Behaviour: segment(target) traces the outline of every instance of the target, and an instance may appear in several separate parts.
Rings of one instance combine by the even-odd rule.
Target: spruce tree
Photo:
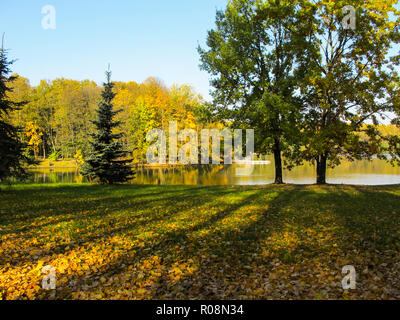
[[[83,175],[93,180],[96,180],[103,184],[110,184],[126,182],[133,177],[133,172],[129,164],[132,160],[122,160],[128,152],[123,150],[123,146],[119,140],[123,134],[116,134],[111,131],[122,123],[118,121],[113,121],[114,116],[121,110],[114,111],[112,101],[115,96],[113,89],[114,84],[111,81],[111,73],[108,69],[106,73],[107,82],[104,85],[104,89],[101,94],[102,99],[97,110],[97,120],[92,122],[95,126],[97,132],[90,136],[94,139],[90,143],[91,153],[83,166]]]
[[[24,169],[24,163],[30,163],[30,160],[24,155],[26,146],[19,138],[20,129],[12,125],[9,121],[9,117],[10,113],[22,107],[27,102],[14,102],[9,99],[8,93],[12,91],[11,86],[12,82],[18,77],[9,75],[11,71],[9,67],[14,61],[8,61],[6,51],[2,46],[0,50],[0,182],[6,180],[7,178],[14,177],[22,179],[26,177],[26,172]]]

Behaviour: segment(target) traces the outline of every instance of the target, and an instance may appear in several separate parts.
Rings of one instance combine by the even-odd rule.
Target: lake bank
[[[245,165],[208,165],[186,166],[178,165],[174,166],[166,165],[161,167],[147,166],[140,166],[135,168],[136,176],[132,183],[137,184],[176,185],[262,185],[269,184],[274,182],[274,170],[273,159],[268,159],[272,162],[269,164],[255,164],[251,171],[237,170],[246,167]],[[377,185],[400,184],[400,167],[394,167],[385,161],[377,159],[369,161],[366,160],[353,162],[345,161],[339,166],[334,169],[328,169],[327,174],[327,182],[331,184],[370,185]],[[78,168],[64,168],[52,167],[50,168],[37,168],[30,170],[32,177],[27,181],[34,183],[77,183],[88,182],[80,174]],[[315,184],[315,167],[307,162],[304,166],[295,167],[292,171],[284,170],[284,181],[291,184]]]
[[[38,160],[38,164],[27,168],[31,170],[52,169],[57,169],[55,170],[64,169],[79,169],[80,167],[75,159],[55,160],[57,161],[46,159],[44,160]],[[136,163],[132,166],[135,168],[140,168],[144,167],[149,168],[165,168],[182,167],[186,165],[181,164],[154,164],[140,163]]]

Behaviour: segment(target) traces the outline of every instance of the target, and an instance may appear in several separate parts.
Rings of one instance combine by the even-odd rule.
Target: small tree
[[[26,123],[25,130],[25,134],[28,140],[27,147],[27,149],[33,151],[34,153],[34,157],[36,158],[39,151],[39,147],[42,142],[42,138],[43,134],[40,130],[40,128],[35,121],[30,121]]]
[[[132,169],[127,165],[132,161],[121,159],[126,156],[127,151],[124,151],[122,145],[119,140],[123,134],[112,134],[113,129],[122,124],[117,121],[113,121],[113,117],[121,110],[113,111],[112,101],[116,94],[112,91],[114,84],[110,81],[111,73],[108,69],[106,73],[107,81],[104,85],[104,89],[101,94],[102,99],[97,110],[97,120],[92,122],[95,126],[97,133],[91,134],[93,140],[90,144],[91,152],[89,156],[86,160],[83,166],[83,175],[91,179],[99,181],[104,184],[110,184],[126,182],[133,177]]]
[[[8,117],[11,112],[18,109],[26,103],[24,102],[14,102],[9,99],[8,94],[12,91],[11,84],[16,78],[15,76],[8,76],[10,73],[9,65],[11,65],[14,61],[8,61],[6,53],[2,46],[0,50],[0,182],[10,177],[14,177],[23,178],[27,176],[22,164],[30,162],[24,153],[26,146],[19,138],[20,129],[14,126],[8,121]]]

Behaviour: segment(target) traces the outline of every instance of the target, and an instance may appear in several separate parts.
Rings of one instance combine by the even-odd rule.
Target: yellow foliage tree
[[[36,121],[30,121],[26,123],[25,129],[25,133],[28,140],[28,149],[34,152],[35,159],[37,156],[37,154],[39,150],[39,147],[42,142],[42,138],[43,134],[40,129],[41,128],[37,125]]]
[[[81,150],[77,150],[74,156],[74,158],[76,162],[77,165],[80,166],[84,164],[84,160]]]

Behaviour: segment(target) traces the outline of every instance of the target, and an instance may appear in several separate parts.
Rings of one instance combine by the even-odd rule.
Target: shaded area
[[[0,194],[1,211],[0,220],[1,249],[0,262],[0,291],[4,298],[177,299],[313,299],[328,298],[351,299],[400,298],[398,275],[400,271],[400,186],[367,187],[345,186],[285,186],[245,187],[117,186],[65,185],[60,187],[42,186],[19,186]],[[42,265],[53,265],[57,271],[57,289],[53,296],[40,288]],[[358,273],[357,290],[346,292],[341,287],[342,267],[348,264],[355,266]]]

